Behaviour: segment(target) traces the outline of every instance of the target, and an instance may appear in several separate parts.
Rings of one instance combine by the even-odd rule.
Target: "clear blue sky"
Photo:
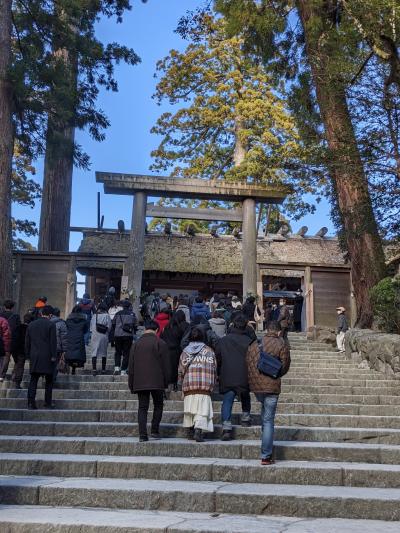
[[[98,27],[98,36],[105,42],[117,41],[134,49],[143,60],[139,65],[131,67],[120,65],[115,72],[119,87],[119,93],[101,92],[99,98],[99,107],[105,111],[111,122],[111,127],[107,130],[105,142],[99,143],[93,142],[85,132],[78,132],[77,140],[91,157],[91,167],[90,171],[74,170],[73,192],[71,225],[91,227],[96,226],[96,193],[103,190],[95,181],[95,170],[106,171],[140,173],[148,173],[151,162],[150,153],[157,145],[157,138],[149,132],[162,110],[152,99],[156,82],[154,75],[156,62],[167,54],[171,48],[183,48],[185,44],[174,31],[179,19],[185,12],[203,4],[203,0],[149,0],[145,5],[139,0],[133,0],[133,10],[126,15],[122,24],[117,24],[109,20],[102,21]],[[116,227],[118,219],[124,219],[126,226],[130,226],[132,201],[130,197],[106,195],[102,194],[102,212],[105,218],[104,227]],[[293,224],[295,230],[302,225],[308,225],[311,234],[324,226],[328,226],[330,235],[334,232],[329,216],[329,206],[324,202],[318,206],[318,212]],[[32,219],[39,223],[40,203],[32,210],[28,208],[14,207],[15,216]],[[81,240],[81,234],[72,233],[71,237],[70,250],[76,250]],[[38,181],[42,180],[42,161],[36,164]]]

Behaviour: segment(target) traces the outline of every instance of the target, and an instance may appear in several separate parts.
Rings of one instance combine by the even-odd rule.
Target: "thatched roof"
[[[212,274],[242,274],[242,240],[231,236],[221,236],[214,238],[209,235],[200,234],[193,237],[180,234],[174,234],[169,237],[160,233],[151,233],[146,235],[145,246],[144,269],[148,271],[181,272]],[[328,238],[289,236],[287,238],[277,235],[257,240],[257,262],[261,265],[266,265],[288,267],[296,265],[321,265],[342,267],[346,265],[343,255],[340,250],[337,239]],[[128,254],[129,240],[129,233],[105,232],[99,230],[85,231],[79,251],[88,254],[95,254],[91,260],[79,261],[79,269],[95,268],[108,269],[122,268],[122,263],[117,264],[110,261],[102,261],[101,255],[106,256]]]

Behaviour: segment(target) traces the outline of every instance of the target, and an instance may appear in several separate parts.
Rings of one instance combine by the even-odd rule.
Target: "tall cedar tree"
[[[17,136],[25,152],[35,157],[45,153],[45,164],[39,245],[42,250],[68,250],[73,164],[88,168],[89,158],[74,141],[75,128],[87,129],[94,139],[100,141],[104,139],[104,130],[110,125],[103,111],[97,108],[96,101],[101,86],[113,91],[118,89],[114,74],[114,65],[122,61],[132,65],[139,61],[138,56],[130,49],[115,43],[104,44],[95,37],[95,25],[100,17],[115,17],[121,23],[124,11],[130,8],[129,0],[66,0],[52,1],[34,0],[28,3],[21,0],[15,0],[13,17],[15,38],[14,63],[15,88],[17,107],[15,115]]]
[[[151,168],[156,171],[172,170],[172,176],[189,177],[200,177],[206,179],[249,180],[273,185],[292,184],[303,192],[315,192],[320,184],[319,175],[304,174],[303,162],[309,154],[300,141],[293,119],[288,111],[281,86],[275,83],[273,77],[258,59],[244,53],[244,42],[240,36],[227,37],[224,18],[216,18],[209,10],[199,10],[181,19],[177,32],[190,43],[183,52],[172,50],[167,57],[158,63],[157,70],[161,78],[157,86],[155,97],[158,103],[165,99],[172,105],[180,104],[179,111],[163,113],[151,131],[162,137],[159,147],[151,153],[155,160]],[[295,203],[291,197],[287,207],[298,215],[313,208],[297,197]],[[174,205],[200,207],[219,206],[213,203],[177,201]],[[210,225],[192,221],[196,228],[203,229]],[[161,200],[161,205],[172,205],[169,201]],[[183,228],[187,221],[183,221],[178,226]],[[159,225],[159,221],[155,221],[153,226]]]
[[[12,17],[11,0],[0,0],[0,301],[12,295],[12,257],[11,234],[11,186],[13,143],[13,127],[12,123],[13,103],[13,96],[10,75],[12,58],[11,47]]]
[[[328,163],[334,197],[352,269],[352,278],[357,309],[357,326],[370,327],[373,317],[369,290],[384,276],[385,268],[383,249],[374,215],[366,177],[347,103],[346,91],[350,72],[358,72],[366,60],[365,44],[354,21],[343,8],[344,2],[321,0],[298,0],[294,3],[303,30],[299,40],[305,55],[323,124],[328,151]],[[274,58],[287,77],[293,77],[293,72],[288,72],[294,63],[287,60],[285,69],[285,54],[289,49],[287,42],[295,35],[289,24],[293,2],[275,2],[264,0],[260,2],[237,0],[217,0],[216,5],[228,17],[231,32],[247,30],[248,46],[255,45],[258,52],[269,59]]]

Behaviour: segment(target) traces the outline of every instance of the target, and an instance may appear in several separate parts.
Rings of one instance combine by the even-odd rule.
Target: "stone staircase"
[[[220,442],[220,402],[214,401],[216,433],[202,445],[185,439],[181,426],[182,402],[179,394],[170,392],[165,405],[162,428],[163,440],[139,444],[137,436],[137,399],[127,389],[126,376],[93,375],[87,370],[75,376],[59,376],[54,394],[56,410],[26,410],[26,390],[16,390],[8,380],[0,386],[0,532],[12,533],[165,531],[172,532],[347,532],[400,532],[400,382],[368,370],[360,369],[323,344],[307,342],[302,334],[291,334],[292,367],[285,378],[276,420],[275,446],[276,464],[268,467],[260,466],[260,410],[257,401],[253,402],[253,427],[235,426],[235,441]],[[240,403],[234,403],[234,424],[240,424]],[[38,390],[38,406],[42,404],[43,392]],[[111,372],[113,358],[110,352],[108,366]]]

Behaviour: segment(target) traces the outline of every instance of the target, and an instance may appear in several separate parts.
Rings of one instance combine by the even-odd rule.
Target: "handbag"
[[[96,331],[101,334],[106,334],[108,330],[108,327],[104,324],[98,323],[98,315],[96,312]]]
[[[275,379],[279,378],[282,370],[282,363],[280,359],[267,352],[265,352],[261,344],[259,346],[260,350],[260,354],[257,366],[258,371],[262,374]]]

